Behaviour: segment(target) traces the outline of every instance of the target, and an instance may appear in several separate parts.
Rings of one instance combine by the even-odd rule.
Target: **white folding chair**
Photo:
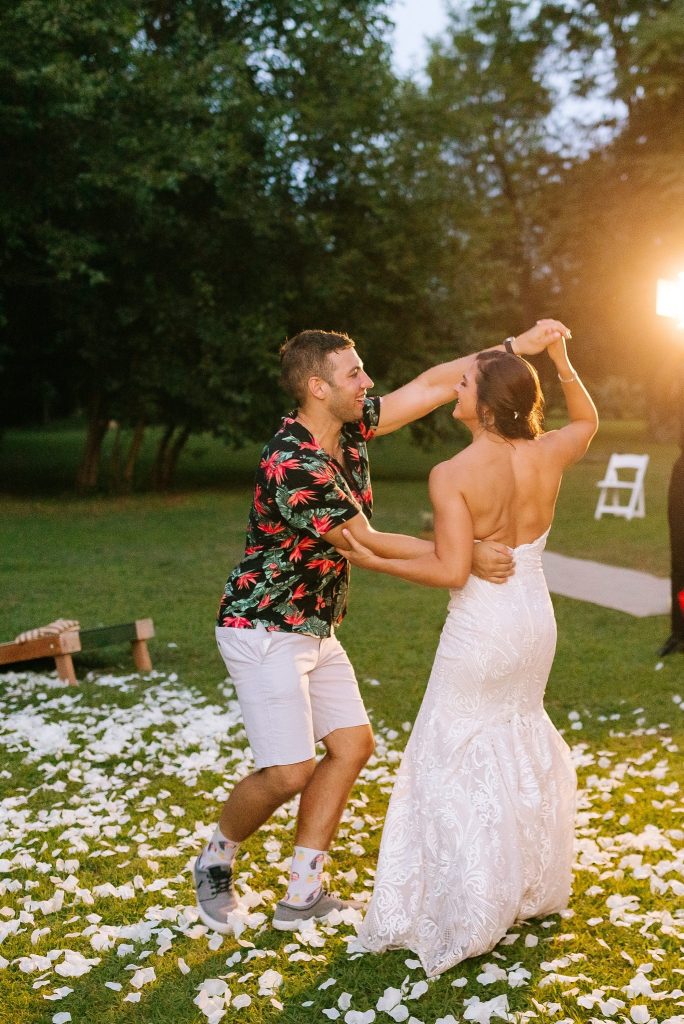
[[[624,454],[612,454],[604,477],[596,486],[601,488],[595,512],[595,520],[600,519],[604,513],[624,517],[629,520],[636,517],[642,519],[645,515],[645,503],[644,480],[650,455]],[[621,504],[621,495],[627,495],[627,504]],[[621,473],[627,474],[621,477]]]

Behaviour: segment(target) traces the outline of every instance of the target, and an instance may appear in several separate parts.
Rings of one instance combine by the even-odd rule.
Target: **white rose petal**
[[[479,1024],[489,1024],[493,1016],[508,1021],[512,1019],[508,1012],[508,1000],[506,995],[500,995],[488,1001],[480,1001],[479,997],[475,996],[465,1000],[466,1009],[464,1013],[464,1020],[475,1021]]]
[[[273,969],[269,969],[262,974],[259,979],[259,995],[273,995],[278,987],[282,984],[283,978],[281,974]]]
[[[400,989],[390,987],[386,989],[383,994],[379,999],[376,1005],[376,1009],[380,1011],[388,1012],[401,1002],[402,996]]]
[[[133,988],[141,989],[145,985],[154,982],[156,978],[155,968],[151,967],[138,969],[131,979],[130,983]]]
[[[415,1000],[421,998],[428,990],[428,983],[423,980],[414,983],[409,993],[405,998],[409,1000]]]
[[[400,1024],[400,1022],[406,1021],[409,1016],[409,1011],[407,1007],[400,1003],[387,1012],[392,1019]]]
[[[52,1001],[57,1001],[63,999],[74,991],[72,988],[65,986],[55,990],[52,994],[47,994],[43,996],[44,999]]]

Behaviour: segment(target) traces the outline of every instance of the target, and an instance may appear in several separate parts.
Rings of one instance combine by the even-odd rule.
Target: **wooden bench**
[[[92,650],[118,643],[130,642],[135,666],[139,672],[150,672],[152,664],[146,642],[155,635],[153,619],[145,618],[128,623],[107,627],[65,631],[57,635],[42,637],[22,643],[13,642],[0,644],[0,665],[44,658],[53,658],[59,678],[73,685],[77,684],[72,655],[81,651]]]

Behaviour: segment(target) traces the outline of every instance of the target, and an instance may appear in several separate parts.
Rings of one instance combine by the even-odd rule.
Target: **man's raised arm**
[[[384,396],[381,403],[380,421],[376,434],[381,435],[390,433],[409,423],[421,418],[440,406],[454,399],[454,387],[475,356],[471,354],[432,367],[419,375],[407,384]],[[571,335],[569,331],[560,321],[552,319],[542,319],[530,329],[514,338],[508,339],[511,351],[520,356],[537,355],[552,342]],[[502,350],[504,343],[493,348]]]

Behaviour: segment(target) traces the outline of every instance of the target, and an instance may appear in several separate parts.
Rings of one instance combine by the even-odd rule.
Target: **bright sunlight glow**
[[[684,273],[680,273],[676,280],[658,279],[656,298],[656,311],[657,315],[676,320],[678,327],[684,328]]]

